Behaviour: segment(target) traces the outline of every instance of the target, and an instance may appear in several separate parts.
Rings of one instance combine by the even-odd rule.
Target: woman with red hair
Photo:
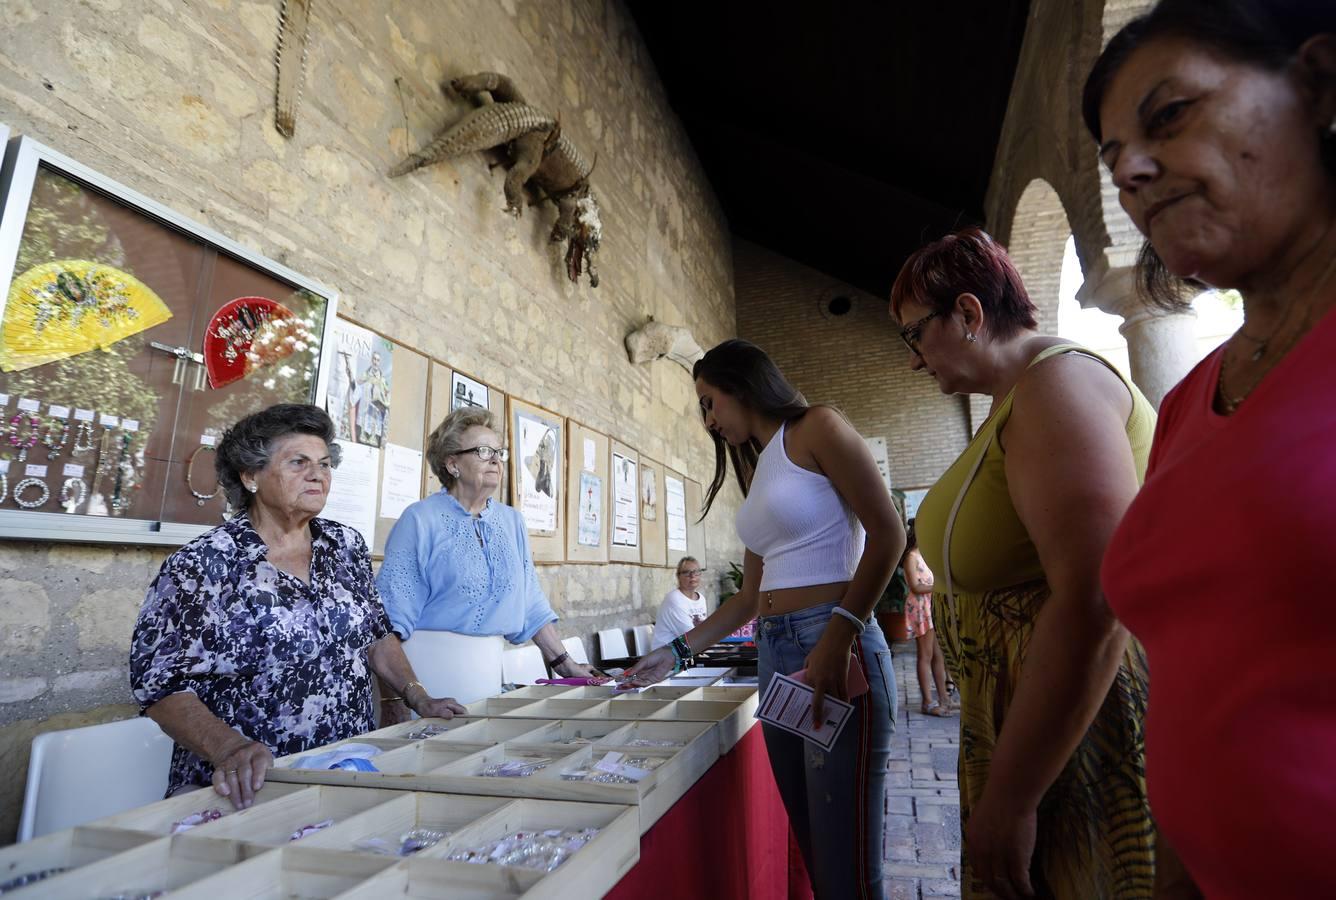
[[[923,247],[904,264],[890,298],[914,371],[926,371],[946,394],[985,394],[993,398],[989,416],[965,450],[924,498],[915,521],[920,550],[936,577],[933,621],[961,698],[960,789],[964,835],[962,897],[1142,898],[1152,894],[1154,833],[1146,798],[1142,723],[1148,695],[1144,654],[1110,612],[1099,589],[1099,571],[1106,544],[1143,479],[1156,414],[1139,391],[1104,360],[1072,343],[1037,333],[1034,306],[1004,249],[975,227]]]

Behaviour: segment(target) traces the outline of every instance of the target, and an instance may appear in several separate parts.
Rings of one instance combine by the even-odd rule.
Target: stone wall
[[[851,287],[817,271],[745,241],[737,241],[734,248],[738,333],[767,350],[789,380],[813,402],[832,403],[841,409],[864,437],[885,437],[893,487],[910,490],[930,486],[965,447],[970,431],[964,398],[943,396],[930,376],[909,370],[909,354],[889,313],[888,301]],[[839,295],[851,299],[852,307],[845,315],[831,315],[827,304]]]
[[[663,361],[639,368],[628,363],[621,339],[647,317],[688,326],[706,348],[735,332],[731,248],[726,223],[627,14],[615,0],[496,0],[363,0],[315,5],[304,94],[291,141],[275,132],[272,106],[279,0],[8,0],[0,5],[0,121],[340,292],[341,311],[409,346],[450,362],[504,390],[610,433],[690,477],[708,482],[713,454],[696,416],[692,383],[680,367]],[[6,543],[0,549],[0,841],[12,837],[20,805],[28,742],[40,730],[95,722],[131,713],[125,670],[128,640],[142,593],[166,553],[159,550]],[[533,207],[518,221],[503,214],[502,173],[475,154],[392,181],[382,173],[469,107],[438,88],[444,78],[490,68],[510,75],[534,105],[560,115],[563,133],[597,163],[593,182],[603,209],[602,285],[596,290],[566,281],[559,249],[547,243],[552,208]],[[673,578],[667,570],[617,565],[539,567],[566,634],[588,636],[599,627],[647,622]],[[729,490],[706,523],[707,565],[718,572],[740,555],[731,525],[737,497]]]

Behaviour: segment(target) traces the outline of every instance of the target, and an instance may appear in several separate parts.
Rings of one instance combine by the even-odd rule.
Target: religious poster
[[[655,469],[649,466],[643,466],[641,473],[641,493],[640,497],[642,508],[642,515],[645,520],[650,521],[656,520],[658,503],[656,483],[657,479]]]
[[[685,487],[682,481],[670,475],[665,475],[665,504],[667,520],[667,542],[669,551],[687,552],[687,523],[685,499]]]
[[[612,455],[613,509],[614,520],[612,542],[613,546],[636,547],[639,542],[639,520],[637,502],[638,465],[636,461],[614,451]]]
[[[342,441],[350,441],[378,448],[384,445],[391,399],[392,349],[390,342],[366,329],[337,318],[332,329],[330,345],[334,352],[326,404],[328,412],[335,423],[336,437]]]
[[[583,470],[580,474],[580,493],[578,511],[578,530],[577,535],[578,543],[583,546],[596,547],[601,543],[602,525],[601,519],[602,507],[602,479]]]
[[[473,407],[485,409],[489,409],[489,390],[487,386],[464,375],[455,370],[452,375],[451,411],[466,407]]]
[[[536,414],[517,409],[515,413],[516,481],[516,505],[523,517],[529,531],[534,534],[551,535],[557,532],[560,489],[561,455],[561,425]]]

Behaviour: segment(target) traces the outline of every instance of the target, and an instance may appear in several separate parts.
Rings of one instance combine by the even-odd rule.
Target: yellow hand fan
[[[0,339],[0,371],[19,371],[105,347],[168,320],[172,314],[160,297],[135,277],[114,267],[86,260],[60,260],[36,265],[13,281],[8,295]]]

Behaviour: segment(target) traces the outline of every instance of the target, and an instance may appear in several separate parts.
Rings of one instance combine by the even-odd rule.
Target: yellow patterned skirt
[[[1036,847],[1030,870],[1037,897],[1064,900],[1127,900],[1152,897],[1154,832],[1146,794],[1144,729],[1148,683],[1144,649],[1132,638],[1109,693],[1088,732],[1039,806]],[[947,667],[959,689],[961,704],[959,783],[963,827],[984,789],[996,740],[1020,677],[1022,664],[1038,612],[1049,595],[1048,585],[1042,581],[979,594],[957,593],[954,613],[941,593],[933,596],[933,616]],[[967,848],[962,851],[962,898],[985,898],[995,896],[972,878]]]

